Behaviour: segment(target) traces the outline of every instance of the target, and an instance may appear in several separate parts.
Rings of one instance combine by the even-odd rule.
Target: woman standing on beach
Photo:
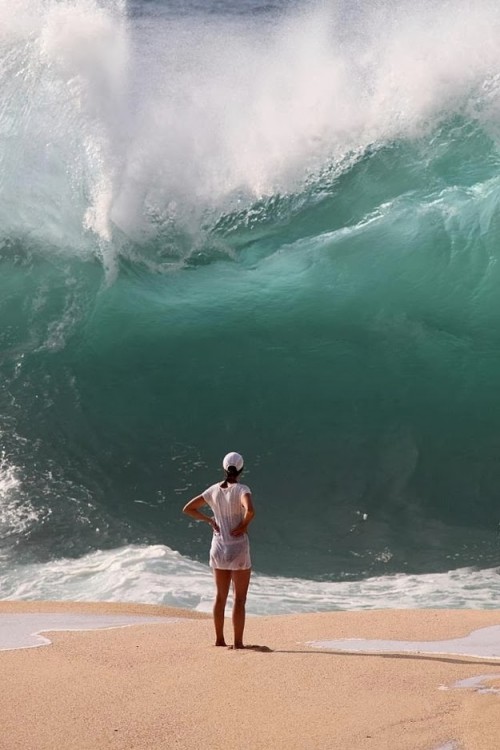
[[[210,565],[213,569],[216,587],[216,596],[213,611],[216,639],[215,646],[226,646],[223,633],[224,627],[225,608],[230,585],[232,580],[234,599],[232,618],[234,633],[234,648],[239,649],[243,648],[243,634],[245,622],[245,604],[251,573],[251,562],[247,529],[255,514],[250,489],[245,485],[239,483],[238,478],[243,469],[244,461],[240,454],[231,451],[223,458],[223,468],[226,476],[223,482],[214,484],[185,505],[183,512],[196,520],[208,523],[214,529],[210,553]],[[212,509],[213,516],[208,516],[199,510],[206,504]]]

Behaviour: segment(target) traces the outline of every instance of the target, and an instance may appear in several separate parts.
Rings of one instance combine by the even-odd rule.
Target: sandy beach
[[[99,750],[227,748],[255,749],[274,748],[353,750],[498,750],[500,693],[455,686],[457,682],[481,676],[481,687],[500,688],[500,659],[447,654],[349,653],[310,647],[307,642],[349,638],[419,641],[454,639],[500,623],[499,611],[382,610],[248,618],[246,643],[268,647],[271,651],[215,649],[210,616],[155,606],[35,602],[0,602],[0,615],[31,613],[64,613],[142,615],[173,619],[114,629],[48,633],[50,645],[0,651],[2,682],[0,705],[2,719],[1,750]]]

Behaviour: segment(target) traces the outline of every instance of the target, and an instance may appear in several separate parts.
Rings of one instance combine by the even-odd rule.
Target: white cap
[[[223,462],[223,466],[224,470],[228,470],[230,466],[234,466],[239,472],[243,468],[244,462],[243,457],[239,453],[235,452],[230,452],[224,457]]]

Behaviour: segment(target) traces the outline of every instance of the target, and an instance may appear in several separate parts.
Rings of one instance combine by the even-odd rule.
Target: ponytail
[[[233,464],[224,469],[225,475],[225,480],[222,485],[223,487],[227,487],[227,482],[233,483],[239,475],[243,469],[243,467],[238,470]]]

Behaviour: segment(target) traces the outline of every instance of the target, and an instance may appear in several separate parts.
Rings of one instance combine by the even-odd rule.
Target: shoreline
[[[3,721],[2,750],[63,748],[67,750],[157,750],[169,748],[217,750],[226,746],[243,750],[280,749],[307,750],[443,750],[497,750],[500,700],[500,658],[439,653],[367,652],[314,647],[311,642],[351,639],[430,642],[462,638],[481,628],[500,626],[500,610],[382,610],[248,617],[245,635],[247,643],[269,648],[270,652],[236,651],[213,647],[213,624],[209,614],[154,605],[74,602],[0,601],[0,616],[30,614],[154,617],[154,624],[137,624],[105,630],[50,631],[48,647],[0,650],[0,661],[8,691],[0,699]]]

